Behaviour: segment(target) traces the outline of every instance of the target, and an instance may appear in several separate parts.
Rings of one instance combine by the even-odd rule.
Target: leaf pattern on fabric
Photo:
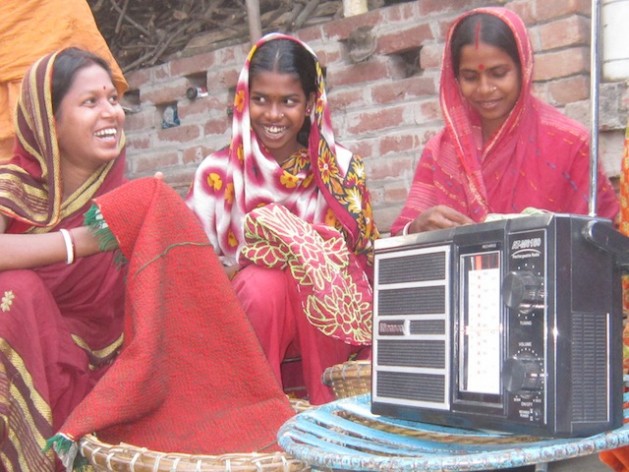
[[[370,285],[354,254],[349,251],[341,233],[337,229],[323,225],[311,225],[293,214],[282,205],[272,204],[254,210],[247,214],[244,224],[245,243],[240,254],[241,258],[257,265],[272,268],[288,268],[297,284],[303,310],[310,323],[325,334],[351,344],[371,343],[371,326],[373,293]]]

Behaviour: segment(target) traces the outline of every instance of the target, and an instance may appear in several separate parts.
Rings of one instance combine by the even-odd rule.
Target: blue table
[[[340,400],[301,412],[283,425],[278,432],[278,440],[281,447],[294,457],[306,462],[316,468],[361,471],[473,471],[514,467],[555,461],[587,455],[629,444],[629,424],[615,430],[583,438],[542,439],[495,432],[466,430],[376,416],[370,413],[370,393]],[[625,410],[625,418],[629,412]]]

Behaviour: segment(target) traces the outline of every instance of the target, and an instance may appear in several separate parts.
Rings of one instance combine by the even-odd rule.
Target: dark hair
[[[510,28],[499,18],[493,15],[482,13],[476,13],[465,18],[456,26],[452,36],[451,48],[452,64],[455,77],[458,77],[459,73],[461,50],[466,45],[474,44],[479,41],[501,49],[507,53],[512,59],[518,68],[521,69],[521,65],[516,42],[513,34]]]
[[[52,76],[52,99],[53,113],[55,115],[61,102],[68,92],[72,85],[76,74],[82,69],[93,65],[97,65],[103,68],[114,82],[111,68],[106,60],[88,51],[73,47],[62,50],[55,59]]]
[[[249,87],[251,83],[251,79],[261,72],[274,72],[284,74],[293,74],[298,76],[300,82],[306,98],[317,91],[317,76],[315,59],[310,52],[299,43],[293,40],[280,38],[266,42],[258,48],[251,59],[249,71]],[[311,124],[308,116],[298,135],[298,141],[306,147]]]

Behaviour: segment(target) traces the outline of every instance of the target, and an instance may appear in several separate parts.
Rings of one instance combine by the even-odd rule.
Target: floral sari
[[[373,218],[370,199],[365,180],[365,169],[361,158],[335,142],[321,66],[313,51],[295,38],[277,33],[265,36],[251,49],[239,78],[236,90],[231,143],[228,147],[207,157],[198,168],[186,202],[200,220],[206,233],[225,265],[239,263],[242,269],[234,280],[234,286],[279,380],[281,362],[290,346],[300,353],[304,363],[305,381],[312,401],[320,403],[332,399],[331,393],[320,387],[322,370],[335,363],[345,361],[350,354],[369,342],[365,333],[370,333],[371,292],[370,288],[372,244],[378,233]],[[317,74],[315,105],[309,117],[311,124],[307,148],[297,152],[280,165],[258,140],[251,126],[249,110],[249,68],[252,57],[261,45],[277,39],[294,40],[310,52],[315,61]],[[314,265],[304,249],[315,240],[331,249],[340,240],[343,249],[350,253],[335,270],[344,275],[342,286],[353,292],[348,298],[356,300],[356,304],[340,309],[332,303],[312,307],[314,298],[322,300],[334,290],[331,265],[315,263],[321,271],[304,276]],[[300,239],[297,232],[286,231],[280,220],[291,221],[291,228],[314,228],[310,239]],[[259,212],[263,207],[275,208],[277,211]],[[348,315],[358,305],[360,310]],[[334,257],[323,258],[329,263]]]

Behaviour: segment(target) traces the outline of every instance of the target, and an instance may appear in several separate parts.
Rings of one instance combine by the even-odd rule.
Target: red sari
[[[0,438],[0,466],[9,471],[54,471],[56,466],[53,452],[42,453],[47,441],[107,369],[121,345],[124,285],[123,274],[112,253],[101,254],[79,259],[71,265],[58,263],[31,270],[11,270],[0,273],[0,414],[5,426],[4,437]],[[50,232],[83,225],[83,216],[93,198],[119,186],[124,180],[124,155],[105,166],[69,198],[61,203],[62,185],[59,170],[59,150],[56,142],[49,137],[56,136],[50,94],[50,80],[55,54],[42,58],[26,75],[19,103],[17,153],[9,164],[0,167],[0,212],[10,218],[7,233],[33,233]],[[38,128],[31,128],[28,123],[39,123]]]
[[[444,129],[429,141],[421,156],[405,206],[391,228],[392,234],[398,234],[406,224],[412,221],[422,212],[436,205],[446,205],[480,222],[490,213],[517,213],[530,206],[555,212],[587,214],[588,210],[589,180],[589,133],[583,126],[532,95],[533,54],[525,25],[516,14],[503,8],[479,8],[460,16],[450,28],[444,52],[440,89],[440,101],[445,123]],[[452,65],[451,46],[453,31],[462,19],[474,13],[484,13],[496,16],[505,22],[513,33],[517,44],[521,66],[521,88],[520,95],[509,116],[495,135],[487,143],[482,144],[480,119],[460,94]],[[618,210],[618,201],[609,181],[599,168],[597,215],[614,218]]]

